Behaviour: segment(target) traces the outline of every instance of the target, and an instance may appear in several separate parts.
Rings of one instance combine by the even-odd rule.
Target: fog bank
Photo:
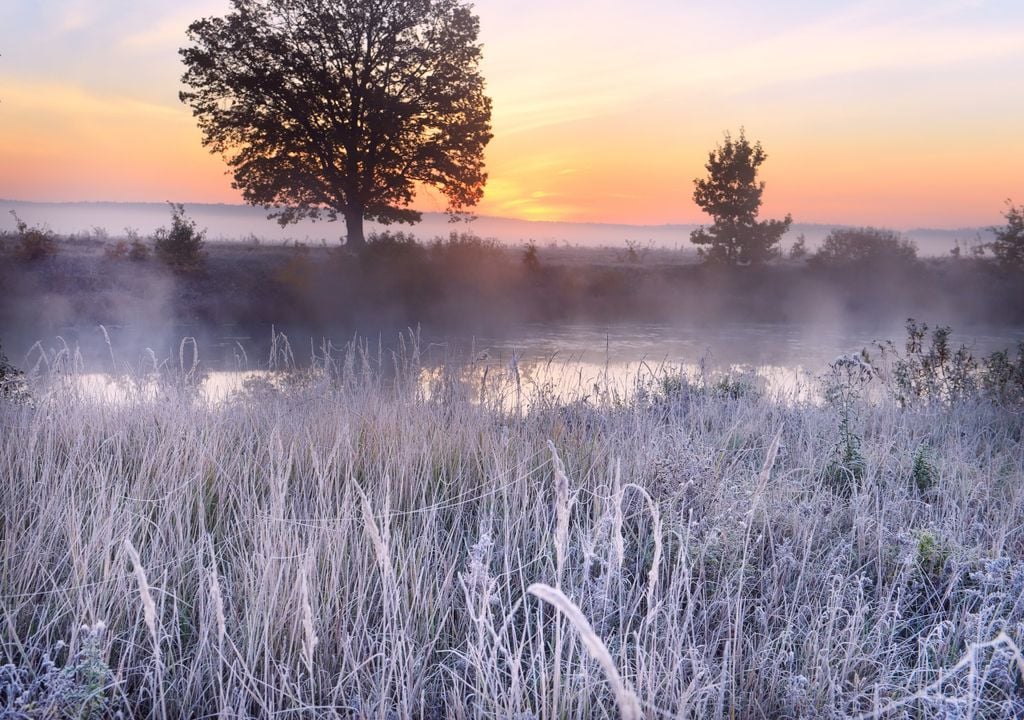
[[[414,226],[392,226],[388,229],[411,232],[422,239],[446,236],[452,231],[469,232],[508,244],[516,244],[533,241],[541,245],[565,243],[587,247],[623,246],[628,242],[644,246],[685,249],[693,247],[689,240],[690,232],[697,226],[692,224],[643,225],[531,221],[485,216],[480,216],[470,222],[452,223],[443,213],[424,213],[422,222]],[[118,203],[114,202],[40,203],[0,199],[0,230],[14,230],[14,222],[8,212],[12,210],[30,225],[45,225],[58,234],[89,233],[100,227],[111,236],[122,236],[130,228],[147,237],[159,227],[169,225],[170,214],[165,203]],[[343,222],[304,221],[283,228],[267,217],[263,209],[242,205],[205,204],[186,204],[186,211],[213,240],[243,242],[255,239],[269,243],[302,242],[308,244],[338,244],[345,231]],[[987,228],[962,228],[958,229],[910,229],[905,232],[906,237],[916,243],[922,256],[944,256],[959,242],[965,249],[989,238]],[[787,249],[798,235],[804,235],[809,249],[816,249],[832,228],[846,226],[839,222],[835,224],[794,224],[782,242]],[[367,223],[367,234],[384,228],[376,223]]]

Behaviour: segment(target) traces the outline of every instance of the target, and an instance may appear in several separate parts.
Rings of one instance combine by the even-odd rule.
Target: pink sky
[[[766,216],[791,212],[798,222],[950,227],[995,224],[1008,196],[1024,202],[1024,11],[1017,3],[936,2],[844,3],[783,2],[770,8],[747,0],[696,10],[665,0],[564,2],[481,0],[475,6],[481,20],[485,75],[494,103],[494,137],[487,154],[490,183],[478,213],[527,219],[661,224],[704,220],[691,198],[693,180],[724,131],[746,126],[747,136],[761,141],[770,156],[763,168]],[[156,0],[55,0],[0,9],[0,18],[13,40],[0,62],[0,198],[31,200],[238,202],[222,161],[204,151],[189,111],[177,101],[184,28],[196,17],[225,12],[225,0],[184,0],[171,8]],[[442,210],[444,202],[427,192],[417,201],[422,210]]]

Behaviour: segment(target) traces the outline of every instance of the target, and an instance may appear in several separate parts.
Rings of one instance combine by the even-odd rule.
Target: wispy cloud
[[[84,122],[88,117],[109,117],[124,118],[129,116],[172,117],[180,116],[184,113],[180,107],[147,102],[127,97],[97,93],[81,87],[54,83],[24,83],[12,78],[0,76],[0,81],[4,88],[4,102],[11,113],[40,113],[52,119],[64,117]]]
[[[879,95],[884,95],[898,74],[975,63],[1013,62],[1024,69],[1024,23],[964,22],[977,3],[967,0],[932,3],[907,3],[895,8],[889,1],[872,0],[836,5],[834,10],[811,17],[779,21],[780,28],[758,28],[753,22],[735,27],[723,24],[722,15],[696,10],[673,22],[639,24],[636,12],[603,8],[606,17],[578,15],[577,27],[556,43],[548,24],[512,48],[519,54],[517,61],[498,59],[494,65],[501,92],[496,103],[496,126],[506,133],[528,132],[607,115],[625,113],[638,106],[651,113],[660,101],[699,96],[732,95],[780,85],[794,85],[857,74],[880,74]],[[544,52],[522,55],[522,47],[545,47]]]
[[[82,32],[92,25],[97,15],[95,4],[84,0],[70,0],[62,3],[55,8],[54,29],[56,35],[62,35],[73,32]]]
[[[985,30],[945,28],[911,32],[904,25],[839,30],[833,27],[814,28],[768,39],[756,45],[714,55],[698,71],[685,76],[684,86],[725,89],[729,92],[738,92],[766,85],[798,82],[854,73],[894,72],[951,66],[969,62],[1024,58],[1024,29]]]
[[[121,48],[136,50],[142,49],[156,51],[163,51],[168,48],[178,48],[186,41],[186,29],[198,16],[195,11],[179,11],[161,18],[123,36],[118,43]]]

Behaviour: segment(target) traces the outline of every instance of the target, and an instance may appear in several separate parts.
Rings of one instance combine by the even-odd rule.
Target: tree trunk
[[[362,211],[357,210],[346,210],[344,214],[346,225],[347,234],[346,241],[346,248],[358,252],[363,250],[366,244],[363,224],[364,220]]]

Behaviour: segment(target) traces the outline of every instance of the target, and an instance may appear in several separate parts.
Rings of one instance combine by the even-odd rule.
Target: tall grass
[[[514,412],[476,386],[460,392],[454,371],[440,390],[425,392],[414,352],[388,363],[354,350],[308,374],[262,385],[227,402],[205,402],[189,383],[168,384],[163,392],[103,402],[36,381],[34,404],[0,403],[0,715],[178,717],[599,718],[640,713],[645,717],[1018,717],[1024,714],[1020,645],[1024,636],[1024,417],[987,401],[901,408],[895,402],[861,400],[853,420],[863,466],[857,483],[841,493],[828,481],[841,423],[834,408],[676,383],[634,397],[533,402]],[[915,459],[925,445],[933,475],[926,489],[914,481]]]

